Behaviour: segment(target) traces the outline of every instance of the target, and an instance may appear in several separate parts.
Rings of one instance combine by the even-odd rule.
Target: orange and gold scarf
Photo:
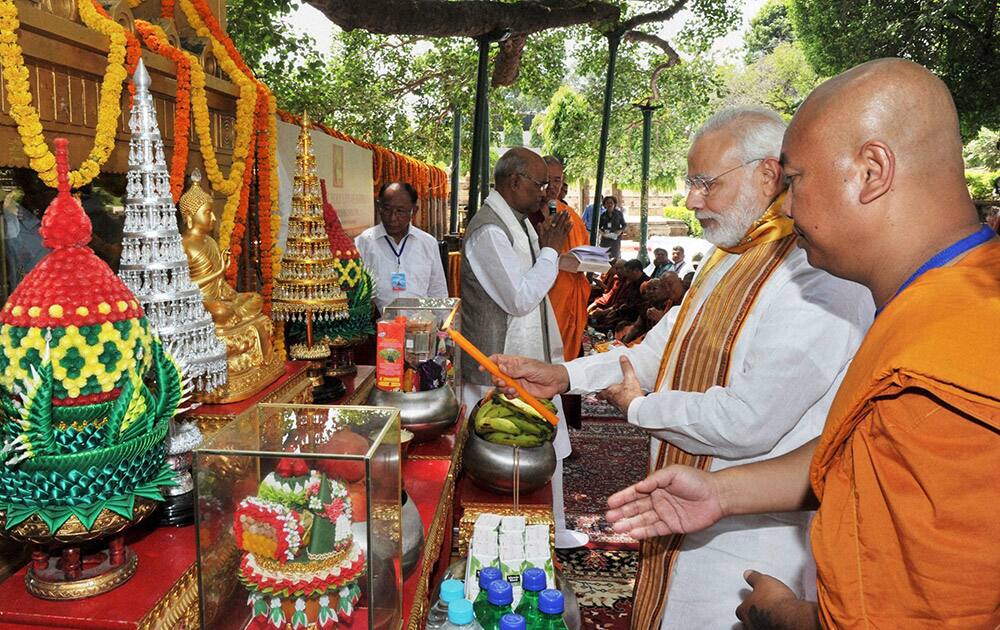
[[[732,348],[766,281],[796,245],[791,220],[778,213],[785,197],[781,194],[735,247],[716,249],[695,279],[683,303],[663,353],[654,391],[660,391],[669,378],[669,391],[703,392],[716,385],[725,386],[728,380]],[[666,603],[670,577],[684,535],[674,535],[643,541],[640,547],[640,560],[635,587],[631,628],[635,630],[651,630],[660,627]],[[655,470],[674,464],[684,464],[706,470],[711,465],[711,456],[691,454],[662,442],[655,463]],[[692,305],[698,301],[706,281],[720,262],[730,255],[738,255],[738,260],[724,275],[696,312],[692,313]],[[676,351],[677,359],[670,362]],[[686,332],[681,334],[689,320]]]

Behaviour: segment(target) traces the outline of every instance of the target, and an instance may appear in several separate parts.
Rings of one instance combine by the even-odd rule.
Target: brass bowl
[[[462,457],[462,469],[476,485],[493,492],[509,495],[514,495],[514,482],[515,460],[519,473],[519,489],[521,493],[527,493],[544,487],[554,474],[557,462],[553,445],[547,442],[538,447],[524,448],[495,444],[483,439],[476,434],[470,419],[470,426]],[[478,403],[468,418],[474,419],[479,407]]]
[[[389,392],[374,388],[369,397],[368,404],[374,406],[399,408],[401,426],[414,434],[413,442],[423,442],[432,440],[440,436],[456,422],[459,409],[459,403],[450,384],[437,389],[419,392],[404,393],[400,392]]]

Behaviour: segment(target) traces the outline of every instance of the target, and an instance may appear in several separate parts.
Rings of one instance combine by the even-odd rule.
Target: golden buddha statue
[[[217,336],[225,343],[227,350],[228,380],[227,384],[206,394],[196,394],[195,399],[202,402],[227,403],[246,399],[260,391],[284,373],[284,365],[277,359],[272,345],[273,323],[262,311],[263,299],[259,293],[238,293],[226,282],[225,273],[228,263],[228,251],[224,256],[213,236],[216,223],[212,196],[202,188],[200,172],[196,170],[191,174],[191,185],[178,201],[184,224],[182,232],[182,245],[188,260],[191,278],[201,290],[206,308],[213,318]]]

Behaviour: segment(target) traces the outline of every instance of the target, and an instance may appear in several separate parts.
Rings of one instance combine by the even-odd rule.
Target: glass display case
[[[457,398],[461,400],[461,353],[445,331],[445,326],[450,326],[461,333],[460,298],[398,298],[384,308],[383,319],[394,319],[398,316],[406,317],[409,324],[407,328],[407,355],[412,353],[413,357],[407,356],[408,362],[418,363],[429,358],[442,357],[447,363],[446,381],[451,387]],[[427,321],[431,328],[429,335],[420,330],[418,322]]]
[[[201,627],[214,629],[277,628],[296,630],[363,629],[397,629],[401,623],[401,525],[400,426],[399,411],[387,408],[260,404],[256,412],[230,422],[195,451],[196,517]]]

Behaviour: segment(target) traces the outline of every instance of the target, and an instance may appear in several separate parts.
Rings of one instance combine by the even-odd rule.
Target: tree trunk
[[[525,35],[544,30],[597,22],[617,23],[621,10],[615,5],[597,0],[587,0],[579,3],[556,0],[525,2],[508,2],[465,0],[368,0],[362,3],[355,0],[307,0],[309,4],[320,10],[333,22],[345,30],[364,29],[372,33],[442,37],[465,37],[498,36],[509,30],[513,35]]]

